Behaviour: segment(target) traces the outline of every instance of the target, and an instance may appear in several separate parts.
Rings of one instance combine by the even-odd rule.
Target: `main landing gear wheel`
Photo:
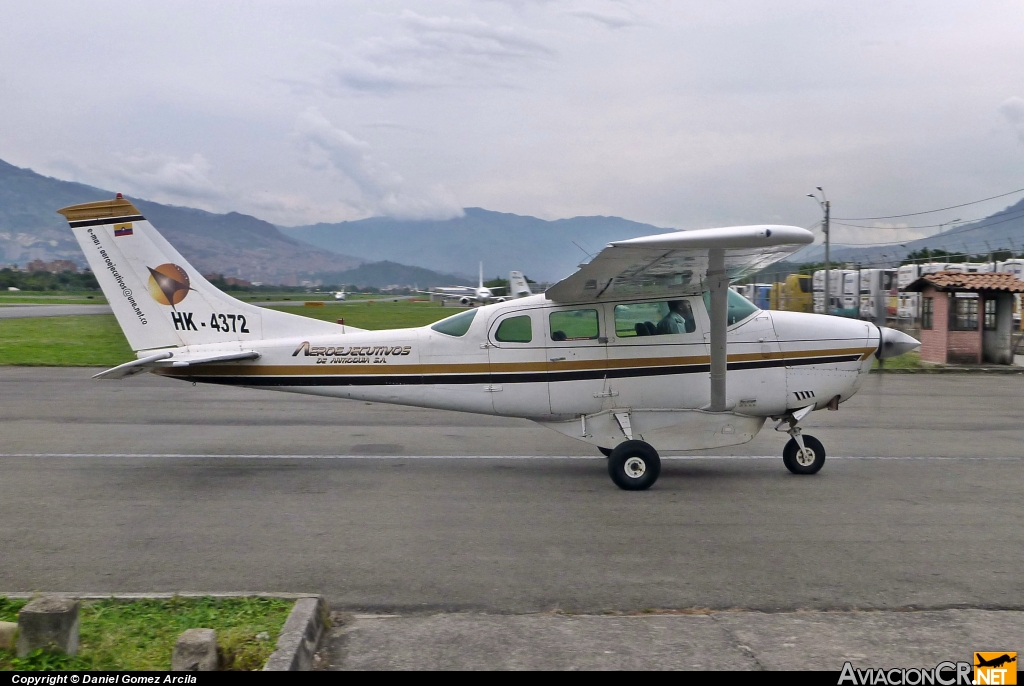
[[[615,484],[625,490],[644,490],[653,485],[660,475],[661,462],[657,451],[650,445],[645,442],[637,440],[630,440],[622,443],[612,450],[608,462],[609,475]]]
[[[610,458],[612,453],[612,449],[608,448],[600,447],[598,447],[598,449],[606,458]]]
[[[784,448],[783,461],[788,470],[793,473],[807,475],[817,473],[824,464],[826,456],[823,446],[816,438],[808,435],[801,435],[805,447],[801,449],[795,438],[791,438]]]

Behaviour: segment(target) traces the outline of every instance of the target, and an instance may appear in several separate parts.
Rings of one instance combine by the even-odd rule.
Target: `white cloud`
[[[418,193],[408,191],[402,177],[386,164],[374,158],[369,144],[356,138],[346,131],[335,126],[315,107],[310,107],[297,117],[292,137],[300,151],[301,161],[307,167],[331,174],[337,179],[342,203],[363,216],[382,215],[406,218],[424,218],[443,219],[462,215],[462,209],[449,194],[438,188]]]
[[[1024,98],[1014,96],[1007,99],[1000,106],[999,110],[1015,129],[1019,139],[1024,144]]]
[[[50,166],[77,181],[146,199],[168,203],[184,203],[210,210],[229,195],[222,184],[212,181],[209,175],[211,166],[202,154],[194,153],[189,159],[180,159],[174,156],[142,150],[137,150],[130,153],[116,152],[110,154],[105,161],[88,164],[82,164],[64,155],[50,161]]]
[[[646,25],[645,21],[641,19],[630,9],[621,7],[605,10],[592,8],[571,10],[567,14],[599,23],[610,29],[615,30]]]
[[[386,37],[374,36],[359,41],[351,51],[342,55],[342,64],[333,71],[333,81],[349,91],[385,93],[426,88],[491,85],[511,85],[515,69],[531,66],[553,58],[556,52],[527,31],[510,26],[495,25],[474,17],[424,16],[406,8],[397,17],[400,33]]]

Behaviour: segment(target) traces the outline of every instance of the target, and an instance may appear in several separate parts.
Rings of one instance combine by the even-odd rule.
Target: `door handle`
[[[567,358],[563,357],[555,357],[550,359],[551,362],[556,362],[563,361]]]

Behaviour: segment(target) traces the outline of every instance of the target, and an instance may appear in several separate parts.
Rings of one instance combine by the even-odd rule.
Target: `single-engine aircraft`
[[[606,455],[613,483],[626,490],[648,489],[660,476],[660,453],[724,447],[749,442],[769,418],[791,437],[782,453],[784,465],[794,474],[815,474],[827,457],[821,442],[801,432],[800,422],[814,410],[835,409],[856,392],[876,357],[884,360],[919,346],[918,341],[898,331],[861,321],[816,314],[761,310],[729,288],[729,281],[760,269],[812,242],[812,233],[797,227],[764,225],[670,232],[611,243],[586,264],[542,294],[465,310],[429,326],[371,332],[242,303],[215,288],[158,233],[131,202],[118,194],[117,198],[62,209],[138,359],[97,374],[97,378],[119,378],[147,370],[175,379],[526,418],[592,445]]]

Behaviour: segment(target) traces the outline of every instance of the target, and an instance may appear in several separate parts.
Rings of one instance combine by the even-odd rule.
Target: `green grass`
[[[235,670],[259,670],[275,648],[278,634],[294,604],[291,600],[256,598],[175,598],[165,600],[142,600],[132,601],[108,600],[83,602],[80,611],[80,645],[78,655],[71,657],[39,651],[19,660],[12,652],[0,650],[0,670],[168,670],[174,643],[182,631],[191,628],[208,628],[216,630],[224,668]],[[0,619],[7,621],[13,607],[25,603],[0,598]],[[264,631],[270,638],[256,638]]]
[[[0,365],[35,366],[89,366],[112,367],[135,358],[113,315],[82,315],[80,316],[10,319],[0,320]],[[462,307],[441,307],[438,303],[401,301],[396,302],[361,302],[326,305],[322,307],[293,306],[272,308],[329,322],[344,317],[346,325],[373,330],[424,326],[462,311]]]
[[[920,368],[924,366],[920,360],[920,353],[916,351],[911,351],[890,359],[885,360],[884,369],[897,369]],[[873,369],[879,369],[879,360],[875,358],[872,365]]]
[[[0,365],[49,366],[114,366],[132,360],[134,356],[113,315],[83,315],[81,316],[11,319],[0,320]]]
[[[343,318],[346,325],[364,329],[375,330],[424,326],[465,310],[463,307],[442,306],[437,302],[418,302],[401,301],[397,302],[348,302],[317,307],[290,307],[274,305],[273,309],[327,321],[336,321]]]
[[[0,295],[0,306],[7,304],[55,305],[60,304],[107,304],[107,300],[101,295],[46,295],[34,296],[31,294],[20,294],[16,295]]]
[[[18,611],[29,601],[23,600],[10,599],[0,595],[0,621],[12,622],[16,622]]]

